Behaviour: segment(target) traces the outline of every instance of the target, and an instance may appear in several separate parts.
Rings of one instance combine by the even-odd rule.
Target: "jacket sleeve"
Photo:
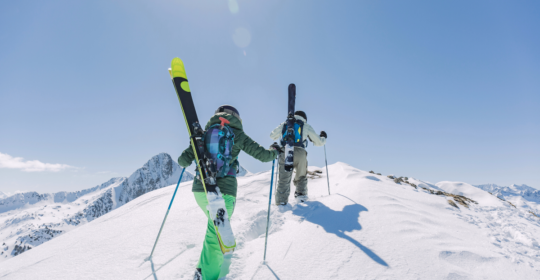
[[[241,149],[249,155],[261,161],[262,162],[267,162],[271,161],[277,157],[278,156],[278,152],[277,151],[272,149],[268,150],[263,147],[253,140],[248,136],[244,134],[244,136],[242,140],[242,147]]]
[[[319,136],[315,131],[309,124],[305,123],[304,126],[304,132],[305,132],[307,137],[313,142],[314,146],[321,146],[325,145],[326,141],[326,138],[324,137],[319,137]]]
[[[282,133],[283,127],[285,123],[284,121],[282,124],[281,124],[271,132],[270,137],[273,140],[277,140],[281,138],[282,137]]]
[[[178,163],[181,167],[185,168],[191,165],[191,164],[195,158],[194,154],[193,149],[190,145],[188,148],[183,151],[181,155],[178,159]]]

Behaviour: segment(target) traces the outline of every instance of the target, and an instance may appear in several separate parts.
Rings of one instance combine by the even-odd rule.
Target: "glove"
[[[321,131],[320,134],[321,139],[322,137],[327,138],[327,135],[325,131]]]
[[[282,148],[275,142],[270,146],[270,149],[274,149],[275,150],[280,154],[284,152]]]

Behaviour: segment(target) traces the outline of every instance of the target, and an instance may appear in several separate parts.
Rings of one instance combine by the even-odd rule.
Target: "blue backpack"
[[[295,138],[294,141],[294,146],[305,148],[307,147],[307,140],[303,139],[302,138],[302,131],[304,126],[304,122],[300,120],[296,119],[294,125]],[[283,126],[282,133],[282,138],[281,142],[282,146],[285,146],[286,142],[286,138],[287,130],[288,127],[286,122]]]
[[[236,172],[235,168],[231,168],[233,160],[232,153],[232,148],[234,144],[234,133],[232,129],[228,124],[230,123],[227,119],[220,117],[221,123],[210,126],[203,137],[203,140],[205,144],[207,157],[212,159],[212,162],[215,164],[214,169],[216,172],[216,178],[221,178],[227,176],[231,176],[236,177]]]

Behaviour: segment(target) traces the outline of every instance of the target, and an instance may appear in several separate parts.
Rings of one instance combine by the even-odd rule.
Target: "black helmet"
[[[304,111],[296,111],[295,114],[296,115],[303,117],[307,122],[307,117]]]
[[[215,112],[216,113],[224,112],[232,115],[236,117],[241,121],[240,115],[237,109],[230,105],[223,105],[219,107]]]

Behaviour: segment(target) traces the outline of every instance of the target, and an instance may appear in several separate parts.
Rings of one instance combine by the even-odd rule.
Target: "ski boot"
[[[193,280],[202,280],[201,268],[197,268],[193,278]]]
[[[298,203],[303,203],[307,201],[308,201],[308,196],[306,195],[295,192],[295,194],[294,195],[297,202]]]

